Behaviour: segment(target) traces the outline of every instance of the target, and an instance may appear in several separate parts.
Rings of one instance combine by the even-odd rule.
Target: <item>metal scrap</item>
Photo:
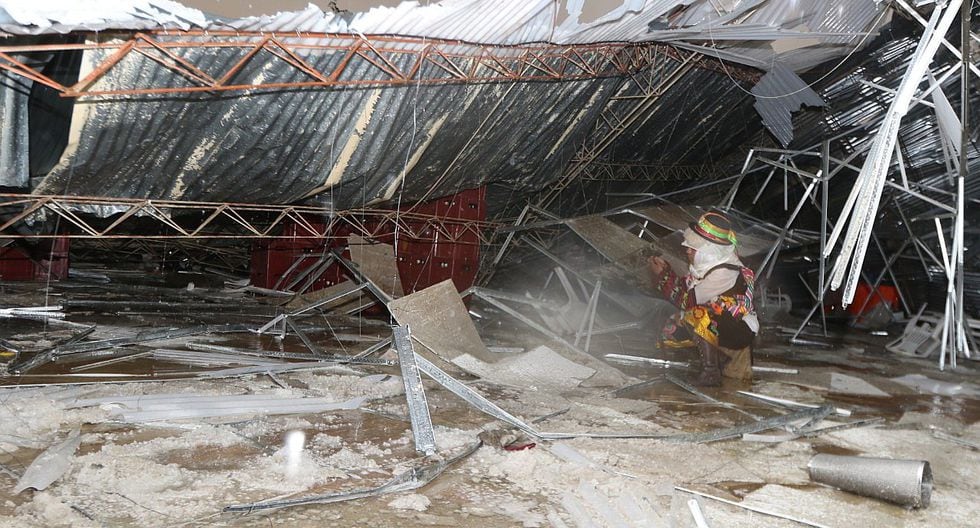
[[[81,443],[80,431],[76,430],[64,440],[50,447],[36,457],[18,481],[13,491],[17,494],[26,489],[31,488],[39,491],[45,489],[63,475],[71,467],[71,458]]]
[[[695,395],[704,400],[724,407],[735,411],[757,420],[762,419],[759,416],[744,410],[731,403],[718,400],[708,395],[697,389],[692,385],[668,373],[665,378],[679,387],[692,394]]]
[[[788,520],[816,528],[831,528],[826,525],[789,515],[776,512],[762,508],[748,505],[743,502],[738,502],[718,497],[701,492],[682,487],[675,487],[674,489],[682,492],[691,494],[721,502],[757,513],[777,518]]]
[[[721,435],[717,438],[713,438],[711,433],[695,435],[686,434],[672,435],[645,433],[622,433],[618,432],[606,433],[562,433],[540,432],[525,422],[504,410],[461,382],[452,377],[421,356],[415,356],[420,370],[451,392],[463,399],[482,412],[507,423],[536,438],[544,440],[558,440],[574,438],[635,439],[643,438],[682,442],[687,441],[697,442],[718,440],[740,435],[741,432]],[[810,410],[780,418],[788,418],[787,423],[820,414],[819,410]],[[767,425],[761,421],[744,427],[749,433],[770,428],[783,424],[777,421],[775,425]],[[752,429],[753,425],[761,428]]]
[[[319,398],[270,396],[254,394],[226,395],[196,394],[179,393],[177,394],[144,394],[132,396],[114,396],[74,400],[67,406],[71,408],[111,404],[110,416],[124,422],[135,423],[235,416],[244,415],[272,415],[318,413],[329,411],[358,409],[366,400],[363,396],[340,402]]]
[[[227,325],[202,325],[186,328],[171,328],[150,330],[141,332],[134,336],[107,339],[96,341],[73,343],[51,349],[35,355],[31,358],[26,360],[19,360],[7,368],[11,372],[21,374],[25,373],[49,362],[61,360],[68,357],[75,359],[86,359],[117,355],[115,348],[154,341],[212,333],[240,332],[248,330],[248,326],[235,324]]]
[[[740,437],[745,434],[758,432],[788,425],[794,422],[828,416],[833,412],[832,406],[824,406],[816,409],[806,409],[795,413],[773,417],[733,427],[706,432],[674,435],[662,438],[664,441],[675,442],[705,443]]]
[[[235,512],[250,513],[254,511],[259,511],[314,504],[327,504],[347,501],[413,490],[423,487],[433,480],[450,467],[476,452],[483,443],[478,441],[465,447],[452,456],[426,465],[414,468],[399,474],[381,486],[348,492],[304,497],[286,500],[260,502],[249,504],[232,505],[225,508],[224,512]]]

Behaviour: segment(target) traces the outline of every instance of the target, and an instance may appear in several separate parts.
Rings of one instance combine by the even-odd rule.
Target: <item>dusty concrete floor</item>
[[[946,396],[920,392],[892,380],[911,373],[976,389],[977,367],[968,362],[954,373],[937,371],[932,361],[897,359],[881,352],[881,338],[855,334],[829,348],[791,347],[768,337],[757,352],[757,365],[798,368],[799,374],[759,373],[751,384],[730,383],[704,392],[745,412],[766,418],[784,412],[735,392],[747,390],[806,403],[830,403],[853,411],[837,422],[881,417],[882,423],[801,439],[767,444],[736,439],[704,444],[680,444],[651,439],[577,439],[542,443],[518,452],[487,444],[419,490],[358,500],[243,514],[221,512],[228,505],[372,488],[425,461],[414,451],[398,367],[361,366],[278,374],[282,387],[268,376],[159,381],[197,368],[142,359],[74,373],[69,364],[48,365],[28,375],[2,378],[7,385],[64,382],[85,384],[0,389],[0,526],[185,526],[198,524],[248,526],[621,526],[611,516],[640,519],[627,525],[694,527],[687,503],[692,496],[674,489],[676,485],[830,526],[975,526],[980,510],[975,498],[980,489],[980,452],[936,436],[938,432],[980,443],[980,403],[975,395]],[[663,378],[664,368],[604,363],[598,360],[588,364],[599,372],[580,384],[519,386],[468,379],[468,384],[509,412],[528,420],[564,411],[537,424],[544,431],[665,434],[711,430],[749,422],[743,413],[699,399]],[[133,329],[221,322],[265,323],[276,311],[271,305],[199,286],[192,292],[160,285],[150,289],[118,288],[110,295],[101,284],[64,283],[43,291],[35,285],[2,285],[4,306],[54,304],[70,299],[154,302],[160,306],[114,307],[109,315],[78,306],[68,312],[69,321],[99,325],[92,339],[133,333]],[[174,423],[128,424],[113,420],[109,407],[68,408],[67,403],[79,398],[160,393],[254,394],[319,397],[339,401],[365,395],[369,401],[359,410],[280,416],[241,416]],[[912,511],[811,483],[804,467],[816,452],[929,460],[936,478],[931,506]],[[425,381],[440,455],[463,449],[484,432],[504,426],[433,383]],[[18,477],[39,453],[78,429],[82,440],[64,476],[43,491],[12,492]],[[308,323],[365,336],[364,341],[335,342],[329,329],[309,334],[327,352],[352,353],[368,347],[372,336],[387,336],[387,322],[321,317]],[[280,341],[267,336],[223,334],[182,338],[133,348],[181,348],[189,342],[304,353],[304,345],[293,336]],[[651,330],[637,330],[596,338],[592,354],[618,353],[687,360],[687,353],[653,351]],[[799,525],[707,499],[699,500],[711,527],[775,527]],[[561,347],[499,315],[479,327],[485,343],[531,349],[544,344],[561,353]],[[0,337],[29,348],[62,339],[69,333],[59,325],[0,318]],[[866,381],[885,395],[849,394],[831,381],[836,372]],[[301,437],[303,449],[297,453],[284,448],[286,439]],[[183,308],[181,303],[217,302],[222,306]],[[684,378],[685,370],[673,368],[668,371]],[[140,381],[136,383],[97,383],[93,381]],[[635,389],[618,390],[647,380]]]

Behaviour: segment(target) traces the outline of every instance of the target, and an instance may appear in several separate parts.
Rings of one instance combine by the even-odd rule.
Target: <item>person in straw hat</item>
[[[655,289],[680,310],[665,326],[661,345],[668,346],[685,341],[684,333],[694,342],[701,356],[702,369],[695,383],[704,386],[719,386],[723,376],[743,380],[751,380],[752,344],[760,326],[753,305],[754,273],[740,261],[737,252],[737,238],[730,220],[723,214],[708,211],[684,230],[684,242],[689,266],[687,275],[680,277],[662,257],[654,256],[649,258],[648,263]]]

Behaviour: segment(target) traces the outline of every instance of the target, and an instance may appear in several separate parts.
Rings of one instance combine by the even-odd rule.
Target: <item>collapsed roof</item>
[[[34,8],[0,0],[0,27],[7,56],[44,73],[54,86],[31,81],[16,64],[0,73],[0,185],[38,193],[234,202],[289,203],[314,198],[339,210],[393,199],[419,200],[497,181],[516,191],[534,191],[558,179],[607,112],[629,121],[633,128],[611,132],[594,159],[645,164],[699,165],[723,159],[760,129],[754,106],[776,138],[786,144],[792,137],[790,112],[823,102],[795,73],[855,52],[888,20],[890,11],[874,0],[794,2],[678,0],[630,1],[592,23],[578,23],[581,2],[567,1],[568,19],[556,26],[557,4],[548,0],[455,0],[422,7],[414,2],[352,14],[315,9],[235,20],[216,19],[169,1],[100,2],[83,13],[61,2],[44,2]],[[495,72],[483,62],[483,75],[459,75],[464,66],[489,55],[500,65]],[[437,49],[444,62],[437,64],[425,50]],[[217,80],[240,88],[216,91]]]

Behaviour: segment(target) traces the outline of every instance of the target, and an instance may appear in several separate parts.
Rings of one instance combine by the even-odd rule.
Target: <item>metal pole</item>
[[[905,296],[894,272],[892,265],[897,258],[908,245],[910,241],[905,241],[901,247],[902,249],[897,253],[895,257],[889,258],[876,234],[872,234],[872,238],[875,243],[879,253],[885,263],[886,270],[891,280],[895,287],[903,308],[910,317],[913,313],[910,306],[907,302]]]
[[[818,180],[813,180],[805,191],[800,201],[784,226],[783,230],[775,243],[766,256],[759,268],[757,275],[761,274],[762,271],[766,269],[774,255],[782,244],[785,239],[786,232],[790,229],[798,214],[805,204]],[[770,266],[766,276],[768,278],[771,274],[772,266]]]
[[[928,264],[927,264],[920,248],[919,247],[918,239],[912,230],[908,219],[902,207],[897,198],[893,197],[893,202],[899,214],[908,234],[910,240],[917,242],[913,246],[922,265],[924,274],[927,278],[929,275]]]
[[[498,252],[490,264],[489,269],[485,270],[485,276],[478,282],[482,285],[487,285],[494,275],[497,267],[500,262],[509,248],[516,231],[510,231],[507,235]],[[524,223],[529,211],[529,205],[526,205],[517,218],[514,225],[519,226]]]
[[[873,283],[868,283],[872,286],[869,294],[864,300],[857,313],[860,315],[864,313],[873,296],[877,296],[882,303],[887,303],[887,299],[877,290],[886,274],[890,273],[891,265],[904,251],[907,246],[910,242],[906,240],[895,254],[889,258],[884,252],[879,243],[878,247],[884,262],[884,269],[878,275],[876,279]],[[877,244],[877,238],[875,235],[874,240]],[[909,315],[912,312],[908,311]]]
[[[955,257],[957,263],[955,279],[955,292],[957,331],[956,345],[952,354],[952,367],[956,367],[956,353],[962,351],[968,355],[967,347],[963,346],[965,342],[964,315],[964,241],[964,190],[969,161],[968,150],[970,145],[969,102],[970,93],[969,89],[971,49],[971,34],[970,30],[972,1],[965,1],[961,6],[961,50],[962,54],[961,69],[961,139],[959,169],[957,181],[957,201],[956,236],[959,241]]]
[[[591,343],[598,305],[599,294],[602,286],[602,278],[598,278],[596,283],[594,291],[590,300],[590,306],[588,324],[584,349],[587,352],[589,352]]]
[[[742,171],[740,172],[739,177],[733,185],[727,196],[723,201],[726,209],[732,208],[735,197],[739,190],[742,182],[748,172],[748,170],[755,152],[754,149],[750,149],[750,150],[743,165]]]
[[[827,235],[828,199],[829,189],[830,167],[830,141],[826,140],[822,143],[821,152],[822,163],[821,194],[821,210],[820,237],[818,301],[820,307],[823,332],[825,337],[827,336],[827,327],[825,309],[825,279],[826,259],[824,252],[826,245]]]

